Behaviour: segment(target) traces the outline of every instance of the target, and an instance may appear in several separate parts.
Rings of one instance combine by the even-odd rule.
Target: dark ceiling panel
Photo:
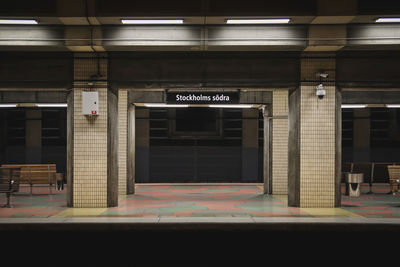
[[[42,0],[38,1],[30,0],[15,0],[11,1],[2,1],[0,7],[0,16],[19,16],[17,17],[26,16],[56,16],[57,10],[57,1],[53,0]]]
[[[200,0],[169,0],[160,1],[156,0],[138,1],[116,0],[111,1],[107,0],[98,0],[96,3],[96,12],[97,16],[179,16],[196,16],[203,15],[203,2]]]
[[[400,14],[400,1],[386,0],[380,0],[378,1],[374,0],[359,0],[358,5],[359,15],[364,15],[375,14],[379,15],[390,14]]]
[[[294,15],[316,15],[316,0],[286,0],[272,1],[250,0],[243,1],[233,0],[222,0],[214,1],[210,0],[208,3],[208,15],[234,16],[249,15],[259,16]]]

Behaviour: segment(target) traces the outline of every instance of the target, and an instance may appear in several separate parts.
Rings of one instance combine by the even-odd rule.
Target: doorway
[[[263,135],[263,117],[261,109],[248,107],[219,107],[213,108],[203,105],[191,105],[183,107],[152,107],[136,106],[136,154],[135,158],[136,172],[136,183],[263,183],[263,150],[264,146]]]

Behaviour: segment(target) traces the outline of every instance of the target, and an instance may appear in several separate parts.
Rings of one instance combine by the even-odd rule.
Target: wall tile
[[[273,120],[272,133],[272,194],[288,194],[288,118],[278,118]],[[288,90],[273,90],[273,117],[281,116],[283,117],[288,116]]]

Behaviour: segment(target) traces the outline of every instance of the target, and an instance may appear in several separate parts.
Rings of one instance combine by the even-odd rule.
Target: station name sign
[[[167,103],[170,104],[239,104],[239,92],[167,92]]]

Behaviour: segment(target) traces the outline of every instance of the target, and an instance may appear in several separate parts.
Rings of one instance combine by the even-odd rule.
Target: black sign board
[[[239,104],[239,92],[167,92],[167,104]]]

